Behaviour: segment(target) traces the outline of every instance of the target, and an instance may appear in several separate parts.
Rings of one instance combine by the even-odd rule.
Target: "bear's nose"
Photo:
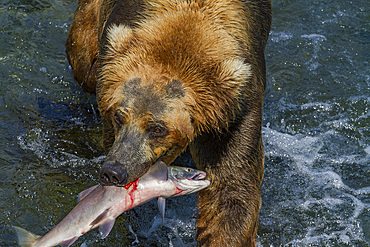
[[[125,168],[124,168],[119,164],[115,162],[108,161],[103,164],[103,165],[100,170],[100,180],[103,185],[112,186],[110,185],[118,186],[122,186],[126,185],[128,178],[128,174]]]

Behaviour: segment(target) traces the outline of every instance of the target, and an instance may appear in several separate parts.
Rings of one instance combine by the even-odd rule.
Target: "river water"
[[[267,72],[267,86],[263,119],[263,134],[266,156],[265,179],[262,188],[263,202],[258,233],[259,246],[370,246],[370,128],[369,111],[370,102],[369,43],[369,5],[367,1],[277,0],[273,4],[273,25],[266,50]],[[11,226],[17,225],[41,235],[53,228],[74,206],[79,192],[97,183],[98,171],[105,157],[101,144],[101,124],[94,98],[83,94],[75,82],[64,52],[64,44],[77,3],[71,0],[0,0],[0,230],[0,246],[16,246],[16,239]],[[78,240],[74,246],[195,246],[196,195],[168,199],[165,223],[161,228],[161,220],[154,201],[129,211],[120,216],[107,239],[100,240],[96,230],[89,232]],[[193,165],[186,152],[176,161],[178,165]]]

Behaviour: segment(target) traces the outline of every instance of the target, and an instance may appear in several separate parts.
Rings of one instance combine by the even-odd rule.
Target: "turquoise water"
[[[258,234],[259,246],[370,246],[370,127],[369,112],[370,90],[369,55],[369,5],[364,1],[288,1],[276,0],[273,4],[274,19],[266,54],[268,80],[265,99],[263,135],[266,154],[266,166],[262,194],[263,201]],[[78,192],[97,183],[99,168],[104,159],[104,152],[101,146],[101,125],[94,98],[83,94],[74,80],[65,56],[64,45],[77,1],[67,0],[27,0],[8,1],[0,0],[0,213],[0,246],[16,246],[15,237],[11,225],[21,226],[38,234],[44,234],[54,226],[74,207]],[[99,240],[97,231],[92,231],[80,238],[74,246],[104,246],[195,246],[196,196],[191,196],[168,199],[165,225],[161,227],[161,220],[154,201],[130,211],[120,216],[113,230],[106,240]],[[186,153],[177,160],[178,164],[191,165],[190,155]]]

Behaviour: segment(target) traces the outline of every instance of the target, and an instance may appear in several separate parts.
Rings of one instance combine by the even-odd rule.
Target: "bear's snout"
[[[128,180],[128,173],[125,168],[121,165],[120,164],[116,164],[116,162],[106,161],[103,165],[100,170],[100,180],[103,185],[110,186],[123,186],[127,184]]]

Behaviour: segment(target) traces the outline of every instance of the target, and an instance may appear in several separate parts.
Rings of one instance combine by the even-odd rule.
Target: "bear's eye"
[[[167,129],[165,127],[158,125],[154,125],[156,126],[151,126],[149,129],[149,133],[151,137],[163,137],[167,135],[168,133]]]
[[[120,110],[116,110],[114,113],[114,121],[119,125],[123,125],[124,121],[124,113]]]

